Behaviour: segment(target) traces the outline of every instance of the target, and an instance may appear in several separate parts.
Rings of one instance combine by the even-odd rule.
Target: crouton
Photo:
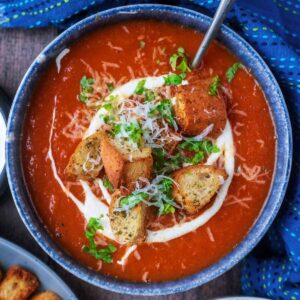
[[[135,182],[141,177],[146,178],[150,178],[152,170],[153,160],[151,154],[151,148],[147,147],[143,148],[140,150],[131,151],[122,145],[120,145],[105,133],[103,133],[101,139],[102,139],[101,146],[101,155],[106,175],[114,187],[114,188],[118,188],[122,185],[130,189],[134,186]]]
[[[198,165],[193,166],[188,166],[174,172],[172,176],[174,180],[178,184],[173,186],[172,194],[175,201],[181,205],[186,212],[191,214],[195,213],[210,202],[212,198],[216,193],[219,189],[227,175],[225,171],[212,166]]]
[[[121,244],[133,245],[142,243],[145,239],[146,235],[146,217],[147,207],[144,203],[140,203],[135,206],[128,211],[120,212],[116,211],[115,208],[118,208],[120,199],[123,196],[119,190],[113,194],[111,204],[110,203],[109,216],[110,222],[113,233],[117,241]]]
[[[201,78],[197,80],[193,80],[187,85],[178,86],[175,94],[176,100],[174,110],[177,122],[183,134],[194,136],[199,134],[210,125],[215,124],[209,136],[215,138],[222,132],[226,124],[227,116],[226,106],[223,95],[221,92],[216,96],[209,95],[209,86],[212,82],[212,77],[208,78]]]
[[[87,180],[96,178],[101,170],[103,166],[100,154],[100,143],[101,145],[100,136],[101,136],[100,132],[96,132],[96,133],[84,139],[79,143],[74,152],[71,156],[69,160],[68,164],[64,172],[70,177],[74,177],[74,178]]]
[[[37,289],[39,285],[38,280],[33,274],[25,270],[18,266],[11,266],[8,270],[4,279],[0,284],[0,300],[23,300],[28,299],[29,296]]]
[[[55,293],[51,291],[47,291],[40,293],[31,298],[31,300],[61,300],[61,298]]]

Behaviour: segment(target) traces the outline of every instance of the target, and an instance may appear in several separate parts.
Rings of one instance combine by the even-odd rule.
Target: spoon
[[[221,26],[224,20],[226,15],[232,6],[235,1],[236,0],[221,0],[217,10],[214,16],[211,24],[202,41],[192,62],[191,67],[193,68],[197,68],[202,60],[203,56],[211,42],[215,37]]]

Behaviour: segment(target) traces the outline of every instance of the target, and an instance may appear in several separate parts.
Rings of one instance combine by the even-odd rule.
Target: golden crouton
[[[87,179],[87,180],[96,178],[99,174],[99,173],[103,166],[100,154],[100,146],[101,142],[100,137],[101,136],[100,132],[96,132],[96,133],[84,139],[79,143],[74,152],[71,156],[65,171],[68,176],[73,177],[80,179]]]
[[[55,293],[51,291],[44,291],[46,292],[42,292],[38,294],[31,298],[31,300],[61,300],[61,298]]]
[[[151,154],[151,148],[146,147],[140,150],[131,151],[126,149],[123,145],[118,145],[118,143],[111,138],[104,132],[101,137],[101,155],[106,175],[111,183],[116,189],[122,185],[130,189],[134,186],[135,182],[141,177],[146,178],[150,178],[152,170],[153,160]]]
[[[122,196],[121,191],[116,191],[113,195],[111,205],[110,203],[109,215],[111,227],[114,235],[117,241],[122,244],[132,245],[141,243],[145,240],[146,234],[146,218],[147,206],[143,203],[139,203],[134,207],[125,212],[119,212],[114,209],[119,207],[119,201]]]
[[[175,201],[181,205],[185,211],[191,214],[195,213],[210,202],[210,201],[219,189],[223,182],[227,176],[226,171],[215,168],[214,166],[197,165],[193,166],[188,166],[174,172],[172,176],[177,185],[174,184],[172,194]]]
[[[0,300],[23,300],[28,299],[29,296],[37,289],[39,285],[38,280],[33,274],[25,270],[18,266],[11,266],[8,270],[3,280],[0,285]]]
[[[210,96],[208,92],[209,86],[212,82],[212,78],[203,78],[200,80],[193,81],[186,85],[178,86],[176,94],[176,102],[174,108],[177,122],[183,134],[194,136],[199,134],[210,125],[213,124],[214,126],[210,134],[211,137],[217,137],[223,130],[225,126],[227,118],[226,105],[221,92],[216,96]]]

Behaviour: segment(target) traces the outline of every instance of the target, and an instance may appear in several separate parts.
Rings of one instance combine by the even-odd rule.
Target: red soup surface
[[[154,282],[176,279],[192,274],[218,261],[232,250],[245,236],[259,215],[271,185],[276,151],[276,136],[269,108],[261,88],[248,70],[239,68],[233,80],[229,83],[225,75],[228,68],[238,61],[236,57],[217,42],[213,43],[205,56],[201,67],[204,71],[214,75],[219,75],[232,99],[228,109],[228,118],[231,124],[235,148],[235,173],[226,198],[220,210],[206,223],[196,230],[167,243],[141,244],[133,254],[129,256],[125,267],[117,263],[124,253],[125,247],[116,245],[117,250],[113,255],[113,263],[103,263],[81,250],[88,243],[85,235],[86,221],[76,206],[64,193],[54,176],[48,155],[49,147],[49,139],[54,107],[56,104],[56,112],[52,140],[52,153],[55,160],[58,175],[66,186],[71,189],[80,199],[82,192],[77,181],[67,177],[64,171],[70,156],[82,138],[92,116],[95,112],[86,108],[85,104],[79,101],[80,86],[79,82],[84,75],[103,78],[118,85],[139,77],[155,76],[172,72],[169,62],[170,56],[182,46],[189,58],[193,57],[200,42],[203,37],[202,33],[174,24],[148,20],[146,21],[132,21],[98,29],[82,37],[68,48],[70,50],[61,60],[60,72],[54,60],[39,81],[28,108],[24,129],[23,148],[23,165],[28,186],[37,213],[53,239],[70,255],[83,264],[105,274],[124,280]]]

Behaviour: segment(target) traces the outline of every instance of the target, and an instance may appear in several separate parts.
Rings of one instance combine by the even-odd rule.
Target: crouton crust
[[[42,292],[38,294],[31,298],[31,300],[61,300],[61,298],[55,293],[51,291],[44,291],[46,292]]]
[[[146,235],[146,223],[147,207],[144,203],[140,203],[131,209],[127,212],[119,212],[115,211],[115,208],[119,207],[119,200],[122,195],[119,190],[113,194],[111,204],[110,203],[109,216],[110,222],[113,233],[117,241],[121,244],[132,245],[136,245],[140,244],[145,241]]]
[[[103,166],[100,154],[101,134],[100,132],[96,132],[96,133],[82,140],[77,146],[74,152],[71,156],[69,160],[68,164],[64,172],[70,177],[87,180],[93,179],[97,177]]]
[[[172,194],[176,202],[180,204],[185,211],[190,214],[194,214],[210,202],[213,197],[219,189],[224,181],[227,177],[226,172],[213,166],[199,165],[189,166],[176,171],[172,175],[173,179],[178,184],[173,186]]]
[[[153,160],[151,154],[151,148],[146,147],[139,151],[132,153],[132,155],[127,153],[109,137],[106,133],[102,133],[101,151],[101,155],[103,162],[105,172],[109,180],[115,188],[119,188],[122,185],[130,189],[134,187],[135,182],[141,177],[149,179],[151,175],[152,170]]]
[[[3,280],[0,285],[0,300],[25,300],[38,288],[39,284],[37,277],[31,273],[18,266],[11,266],[8,270]]]
[[[211,96],[208,94],[209,86],[212,82],[212,77],[207,78],[203,78],[199,75],[199,80],[192,80],[188,85],[184,85],[177,87],[176,96],[176,102],[174,108],[177,122],[181,129],[183,134],[194,136],[199,134],[210,125],[215,124],[209,136],[215,138],[222,132],[226,124],[227,116],[226,105],[224,100],[223,93],[220,93],[216,96]]]

